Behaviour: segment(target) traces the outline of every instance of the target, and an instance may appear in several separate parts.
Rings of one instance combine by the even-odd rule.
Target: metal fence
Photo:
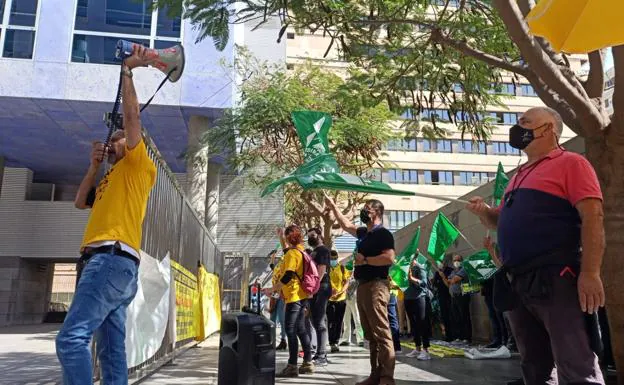
[[[157,169],[157,176],[155,184],[150,194],[143,226],[142,249],[151,256],[160,260],[164,259],[168,252],[171,260],[175,261],[193,273],[197,275],[199,262],[205,267],[208,272],[216,274],[221,277],[223,265],[221,254],[215,242],[209,234],[207,229],[192,207],[175,177],[158,151],[151,138],[146,137],[146,142],[150,158],[154,161]],[[144,377],[159,367],[173,359],[177,350],[195,341],[191,339],[175,342],[171,330],[170,324],[160,347],[156,354],[147,361],[140,365],[129,369],[129,379],[136,380]],[[94,363],[94,374],[95,380],[99,380],[99,365],[96,357]]]

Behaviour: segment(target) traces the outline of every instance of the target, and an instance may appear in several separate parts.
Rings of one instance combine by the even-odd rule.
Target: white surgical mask
[[[459,261],[454,261],[453,264],[454,267],[458,269],[462,266],[462,263]]]

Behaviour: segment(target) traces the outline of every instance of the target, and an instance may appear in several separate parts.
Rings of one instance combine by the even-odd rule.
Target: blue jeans
[[[401,351],[400,337],[399,322],[398,317],[397,298],[394,294],[390,294],[390,299],[388,303],[388,316],[389,324],[391,331],[393,342],[395,352]]]
[[[103,383],[110,385],[127,385],[128,381],[125,342],[126,309],[137,293],[138,265],[130,259],[112,254],[94,254],[84,268],[76,289],[75,295],[63,325],[56,339],[56,352],[62,367],[65,385],[85,385],[92,384],[92,359],[90,349],[90,338],[96,333],[97,352],[101,365]]]
[[[281,340],[286,340],[286,335],[285,312],[285,304],[283,298],[276,299],[275,307],[271,313],[270,316],[271,321],[275,324],[279,322],[281,329]]]

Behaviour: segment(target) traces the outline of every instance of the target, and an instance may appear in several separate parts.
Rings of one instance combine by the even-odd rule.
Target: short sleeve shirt
[[[449,290],[452,296],[458,296],[462,294],[462,284],[468,282],[468,276],[466,272],[463,268],[458,269],[460,270],[455,270],[450,274],[448,279],[450,280],[455,277],[457,276],[462,278],[462,280],[457,283],[453,284],[450,285]]]
[[[342,265],[337,265],[336,267],[332,267],[329,274],[331,283],[332,290],[336,292],[341,292],[348,281],[350,277],[350,272]],[[338,302],[346,300],[347,294],[345,292],[339,295],[335,295],[330,298],[330,301],[334,302]]]
[[[498,243],[503,263],[509,267],[517,266],[537,258],[558,251],[579,251],[581,244],[581,220],[575,205],[582,200],[590,198],[602,200],[602,194],[596,173],[589,162],[582,156],[572,152],[555,149],[542,160],[536,162],[532,165],[521,167],[517,174],[512,177],[505,192],[505,196],[498,209],[500,213],[498,223]]]
[[[312,251],[311,256],[317,266],[324,265],[326,266],[326,272],[330,272],[330,261],[331,257],[329,248],[323,245],[317,247]],[[322,277],[321,284],[329,284],[329,276],[330,275],[326,274]]]
[[[357,229],[357,251],[370,259],[376,257],[386,250],[394,249],[394,239],[392,233],[382,226],[377,226],[370,231],[365,227],[361,227]],[[363,281],[370,281],[376,279],[387,279],[389,274],[390,265],[382,266],[361,265],[355,266],[354,273],[355,280]]]
[[[294,271],[297,275],[290,280],[288,284],[284,285],[282,289],[282,293],[285,303],[290,303],[299,301],[303,299],[307,299],[308,297],[301,284],[299,279],[303,274],[303,254],[302,256],[303,246],[298,246],[297,249],[291,249],[287,251],[282,260],[282,261],[274,271],[274,275],[277,281],[279,281],[287,271]]]
[[[417,285],[410,281],[409,286],[405,292],[405,296],[404,298],[408,300],[421,298],[426,295],[428,286],[427,281],[427,275],[425,271],[420,266],[416,265],[416,266],[411,267],[413,277],[420,280],[422,282],[418,285]]]

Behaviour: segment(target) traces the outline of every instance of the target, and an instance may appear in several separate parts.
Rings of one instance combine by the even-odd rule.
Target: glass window
[[[523,84],[522,86],[521,84],[522,95],[525,96],[533,97],[537,96],[537,95],[532,85],[528,84]]]
[[[462,140],[460,141],[459,142],[459,151],[462,153],[472,153],[473,151],[473,145],[472,141],[466,140]]]
[[[38,0],[13,0],[9,19],[9,24],[14,25],[34,27],[35,26],[37,6]]]
[[[179,43],[175,41],[171,41],[155,40],[154,43],[154,48],[157,49],[165,49],[170,48],[178,44],[180,44]],[[149,41],[147,41],[147,46],[149,45]]]
[[[517,117],[518,119],[517,113],[504,113],[503,116],[503,124],[510,125],[518,124],[517,123]]]
[[[35,35],[35,31],[6,29],[5,34],[6,32],[3,54],[4,57],[26,59],[32,59]]]
[[[425,184],[442,185],[453,185],[453,173],[450,171],[433,171],[425,170],[424,173]]]
[[[425,152],[431,152],[432,150],[432,145],[431,140],[425,139],[421,140],[421,141],[424,153]]]
[[[172,19],[167,16],[169,10],[166,6],[158,9],[157,30],[157,35],[165,37],[173,37],[177,38],[180,37],[181,31],[181,18],[182,17],[178,16]]]
[[[451,153],[452,149],[451,140],[437,140],[436,147],[436,151],[438,152],[442,152]]]
[[[4,15],[5,0],[0,0],[0,18]],[[2,22],[2,20],[0,19],[0,25]]]
[[[150,9],[150,1],[106,0],[108,1],[87,1],[81,2],[80,7],[77,8],[77,15],[75,23],[75,29],[102,32],[143,35],[150,35],[151,31],[152,17],[152,12]]]
[[[115,37],[96,36],[75,34],[73,39],[72,62],[107,64],[119,64],[119,61],[115,57],[115,52],[114,48],[119,38]],[[149,40],[132,40],[136,43],[142,44],[145,46],[149,46]],[[171,45],[173,42],[167,42]]]
[[[410,108],[406,108],[400,116],[401,118],[406,119],[413,119],[413,110]]]

